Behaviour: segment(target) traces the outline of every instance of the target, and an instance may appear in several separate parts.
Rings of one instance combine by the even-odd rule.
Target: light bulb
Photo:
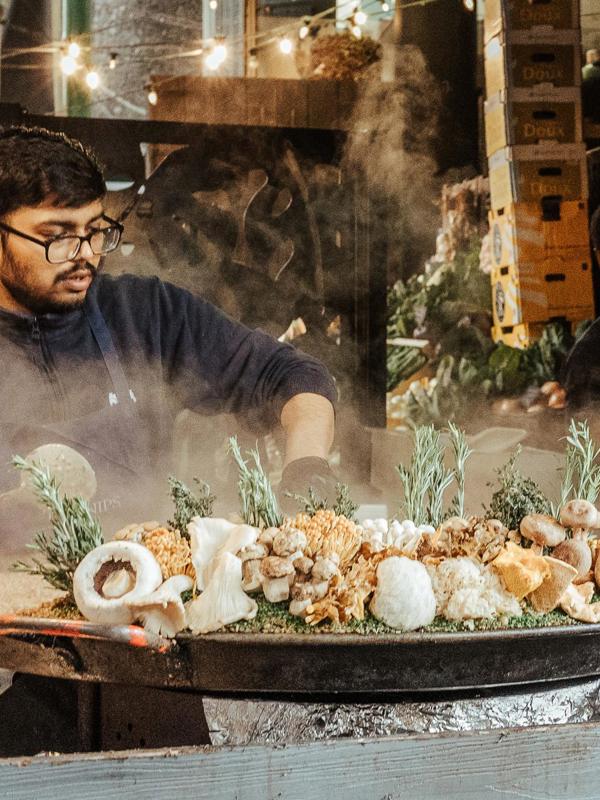
[[[475,9],[475,0],[463,0],[463,5],[466,10],[472,13]]]
[[[358,10],[354,15],[353,20],[356,26],[364,25],[367,21],[367,16],[364,11]]]
[[[303,25],[299,30],[298,35],[301,40],[305,39],[308,36],[309,32],[309,28],[307,25]]]
[[[66,55],[61,58],[60,67],[64,75],[69,76],[73,75],[76,71],[78,67],[77,63],[73,57],[69,55]]]
[[[390,8],[389,4],[387,2],[383,2],[385,3],[382,3],[382,11],[385,13],[389,12]]]
[[[353,35],[356,37],[354,38],[360,39],[362,36],[362,31],[360,27],[356,25],[357,26],[353,26],[351,30]]]
[[[90,70],[86,75],[86,82],[88,86],[92,91],[98,88],[100,84],[100,78],[98,73],[94,70]]]
[[[285,55],[290,55],[293,49],[293,42],[287,37],[285,37],[280,40],[279,44],[279,48],[281,52]]]
[[[77,42],[74,41],[69,44],[68,51],[67,51],[69,56],[74,59],[78,58],[81,52],[81,48]]]
[[[153,87],[148,90],[147,98],[148,102],[153,106],[156,106],[158,101],[158,96],[156,91]]]
[[[210,0],[209,5],[209,6],[212,11],[216,11],[218,7],[218,3],[217,0]]]

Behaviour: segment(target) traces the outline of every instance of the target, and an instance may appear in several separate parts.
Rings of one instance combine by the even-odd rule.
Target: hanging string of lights
[[[361,38],[366,25],[390,13],[394,4],[383,0],[348,0],[348,2],[332,6],[312,16],[305,16],[299,26],[297,21],[261,31],[229,37],[216,37],[195,40],[196,47],[183,50],[181,43],[155,42],[97,45],[85,43],[106,28],[90,32],[78,40],[74,38],[64,41],[47,43],[28,48],[5,49],[0,56],[1,62],[25,54],[38,53],[53,54],[59,57],[59,67],[65,77],[81,79],[92,93],[102,87],[102,72],[96,63],[102,56],[108,70],[112,71],[137,61],[144,61],[138,51],[161,48],[162,52],[157,57],[162,61],[202,57],[202,62],[207,71],[217,73],[227,60],[231,53],[244,52],[248,54],[248,67],[255,70],[259,51],[276,45],[283,56],[292,56],[298,43],[315,34],[323,23],[334,23],[337,29],[348,30],[356,38]],[[156,105],[159,99],[158,92],[165,81],[175,80],[176,76],[169,76],[157,81],[147,83],[144,87],[149,105]],[[428,5],[441,0],[411,0],[400,5],[402,9]],[[462,0],[466,10],[475,10],[475,0]],[[220,0],[209,0],[210,12],[217,12]],[[133,50],[139,55],[133,57],[126,55]],[[177,52],[163,52],[172,48],[177,48]],[[135,95],[140,90],[134,89],[128,94]]]

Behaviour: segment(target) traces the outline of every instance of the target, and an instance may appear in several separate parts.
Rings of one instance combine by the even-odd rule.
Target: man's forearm
[[[327,458],[333,440],[334,430],[334,411],[332,403],[321,395],[309,393],[302,393],[292,397],[284,406],[281,413],[281,423],[285,433],[286,443],[285,462],[286,466],[292,461],[310,456],[323,458]]]

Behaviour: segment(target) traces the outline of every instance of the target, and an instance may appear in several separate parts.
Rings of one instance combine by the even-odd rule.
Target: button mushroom
[[[262,577],[262,585],[265,598],[270,602],[274,603],[283,601],[289,599],[290,586],[289,577],[295,574],[293,563],[288,559],[276,556],[268,556],[261,561],[260,569]]]
[[[297,572],[303,575],[309,575],[314,565],[314,561],[310,558],[306,556],[302,556],[293,560],[293,566]]]
[[[202,634],[217,630],[224,626],[243,619],[251,619],[255,617],[258,609],[257,603],[245,594],[242,588],[242,561],[230,552],[224,552],[215,559],[213,572],[209,582],[200,596],[186,605],[186,623],[195,634]]]
[[[338,572],[338,567],[339,559],[337,563],[332,557],[317,557],[317,558],[312,569],[312,576],[315,581],[330,581]]]
[[[593,504],[585,500],[580,499],[576,499],[569,502],[561,508],[560,515],[560,520],[563,525],[572,529],[574,538],[585,538],[591,529],[595,528],[598,523],[598,512]]]
[[[250,559],[242,562],[242,589],[246,592],[254,592],[261,588],[262,576],[260,570],[261,559]]]
[[[588,542],[578,538],[571,538],[564,541],[555,547],[552,551],[552,556],[574,567],[577,572],[577,577],[582,577],[586,575],[590,572],[592,565],[592,554]]]
[[[259,536],[258,541],[263,544],[269,549],[271,549],[273,544],[274,537],[279,533],[280,529],[276,527],[269,527],[261,531]]]
[[[522,536],[532,542],[532,550],[541,554],[544,547],[554,547],[564,540],[566,536],[566,530],[552,516],[541,514],[530,514],[523,518],[520,524],[520,531]]]
[[[149,595],[162,584],[162,574],[160,566],[150,551],[141,544],[128,541],[114,541],[99,546],[86,555],[75,570],[73,581],[73,594],[78,608],[85,618],[91,621],[109,624],[130,624],[136,616],[127,603]],[[111,579],[111,575],[116,572],[120,573],[116,579]],[[108,581],[107,592],[103,591]]]

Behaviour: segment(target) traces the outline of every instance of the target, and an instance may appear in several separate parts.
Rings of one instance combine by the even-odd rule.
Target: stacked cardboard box
[[[493,257],[492,289],[494,317],[494,338],[515,346],[526,346],[542,331],[544,322],[561,317],[573,323],[594,315],[588,228],[586,151],[582,139],[579,0],[487,0],[484,27],[486,91],[485,116],[486,150],[489,161],[491,203],[490,222]]]

